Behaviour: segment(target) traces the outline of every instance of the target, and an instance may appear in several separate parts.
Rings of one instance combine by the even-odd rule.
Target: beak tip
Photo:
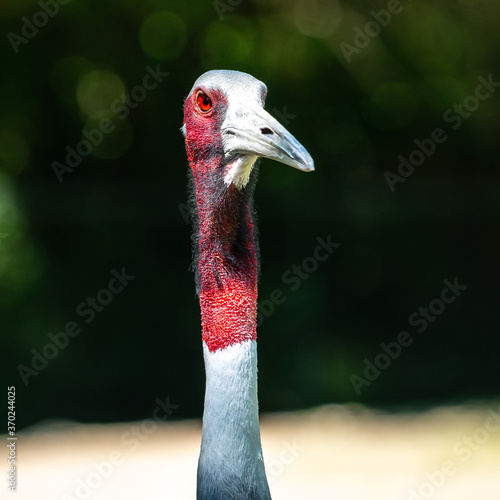
[[[311,156],[307,153],[306,152],[307,155],[302,162],[303,166],[303,171],[310,172],[315,171],[314,161]]]

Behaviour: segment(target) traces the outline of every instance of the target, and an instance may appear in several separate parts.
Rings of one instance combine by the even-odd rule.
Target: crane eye
[[[202,113],[206,113],[212,109],[212,102],[210,98],[204,93],[200,92],[197,96],[197,104],[199,109]]]

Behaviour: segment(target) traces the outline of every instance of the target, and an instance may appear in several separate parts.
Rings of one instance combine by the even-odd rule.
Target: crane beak
[[[261,107],[257,105],[250,107],[247,103],[232,110],[229,109],[221,128],[225,160],[230,161],[241,156],[260,157],[272,159],[303,171],[314,171],[314,161],[305,148],[273,117]]]

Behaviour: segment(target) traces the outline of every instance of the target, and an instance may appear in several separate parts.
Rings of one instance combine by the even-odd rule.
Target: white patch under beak
[[[258,157],[259,156],[247,155],[241,155],[227,165],[224,177],[224,181],[227,186],[234,184],[239,189],[241,189],[247,185],[254,164]]]

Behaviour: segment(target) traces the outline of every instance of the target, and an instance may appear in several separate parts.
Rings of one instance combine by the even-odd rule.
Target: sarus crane
[[[201,448],[197,476],[197,500],[271,500],[270,492],[265,472],[259,428],[257,390],[257,348],[256,344],[258,249],[252,197],[257,178],[256,160],[260,157],[272,159],[304,171],[314,171],[314,162],[304,147],[275,119],[263,109],[267,91],[266,85],[249,74],[227,70],[211,70],[197,78],[184,104],[184,122],[182,127],[189,164],[194,227],[193,244],[195,280],[201,309],[203,351],[206,379]]]

